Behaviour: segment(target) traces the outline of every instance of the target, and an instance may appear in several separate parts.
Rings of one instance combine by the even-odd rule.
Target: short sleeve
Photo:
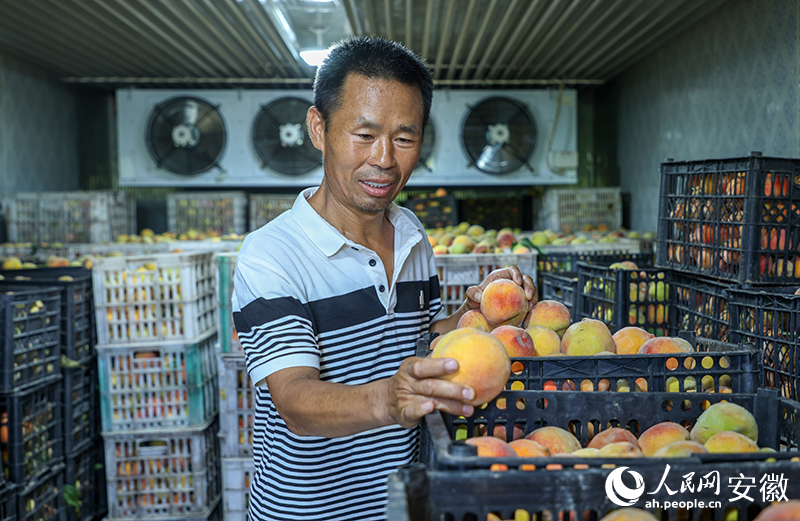
[[[266,377],[282,369],[290,367],[313,367],[319,369],[320,352],[310,311],[297,289],[280,270],[272,268],[267,264],[246,254],[240,255],[236,265],[232,302],[233,318],[238,337],[245,353],[247,369],[252,381],[260,386]]]

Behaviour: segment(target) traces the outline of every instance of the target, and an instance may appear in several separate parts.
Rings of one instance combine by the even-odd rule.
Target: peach
[[[581,447],[579,440],[570,432],[558,427],[552,426],[547,426],[536,429],[529,434],[524,438],[535,441],[549,449],[551,455],[563,453],[571,453],[582,448]]]
[[[651,456],[655,458],[664,458],[689,457],[693,454],[698,453],[706,453],[708,452],[703,445],[693,441],[687,440],[675,441],[660,448]]]
[[[690,439],[689,431],[681,425],[675,422],[665,421],[652,426],[641,434],[638,440],[640,447],[646,456],[650,457],[661,448],[673,442],[680,441],[686,441]]]
[[[498,424],[493,429],[492,436],[493,436],[507,442],[524,438],[525,434],[524,430],[521,424],[514,424],[511,436],[511,440],[508,439],[508,425]],[[498,408],[505,408],[503,407],[499,407],[500,400],[506,400],[502,397],[497,400],[498,404]]]
[[[510,249],[516,240],[516,238],[512,230],[503,229],[498,232],[496,237],[496,241],[499,247],[506,249]]]
[[[517,457],[517,453],[506,442],[495,437],[484,436],[482,437],[469,438],[464,441],[465,443],[476,447],[478,452],[478,457]]]
[[[647,511],[636,508],[620,508],[608,514],[599,520],[602,521],[658,521],[654,515]]]
[[[492,335],[499,339],[504,346],[511,357],[530,357],[535,356],[534,345],[533,341],[529,333],[524,329],[515,326],[507,325],[496,327],[491,332]]]
[[[523,438],[511,441],[509,444],[519,457],[550,457],[550,450],[533,440]]]
[[[613,338],[607,326],[603,322],[593,319],[585,318],[581,321],[573,324],[567,328],[561,340],[561,352],[565,354],[574,356],[591,355],[604,351],[616,352],[616,349]]]
[[[754,521],[792,521],[800,519],[800,500],[791,499],[791,500],[774,503],[769,506],[760,512]]]
[[[437,255],[448,254],[448,246],[442,244],[438,244],[432,248],[434,255]]]
[[[568,308],[560,302],[552,300],[542,300],[533,306],[528,324],[528,327],[543,326],[555,331],[562,338],[564,333],[570,324],[570,314]]]
[[[693,347],[691,343],[684,339],[679,337],[672,337],[675,341],[685,346],[688,351],[686,352],[694,352],[695,350],[694,345]]]
[[[705,449],[710,453],[736,453],[759,452],[759,448],[755,442],[749,438],[737,432],[729,431],[723,431],[715,434],[708,439],[704,445]]]
[[[467,253],[472,252],[476,245],[476,242],[470,237],[466,235],[457,235],[453,240],[452,245],[463,245]]]
[[[20,259],[14,256],[10,256],[2,262],[2,270],[14,270],[22,268],[22,263]]]
[[[637,264],[632,261],[628,260],[624,261],[622,261],[621,264],[630,270],[637,270],[639,269]]]
[[[758,427],[752,414],[746,409],[736,404],[728,402],[722,402],[711,405],[700,415],[691,430],[690,435],[692,440],[705,445],[708,439],[720,431],[732,431],[740,433],[754,441],[758,441]]]
[[[512,281],[507,279],[498,279],[488,284],[481,294],[480,310],[491,326],[497,327],[503,325],[520,325],[527,314],[529,304],[523,288]]]
[[[45,263],[47,267],[52,268],[56,268],[65,267],[69,266],[69,260],[66,258],[58,256],[51,256],[46,259]]]
[[[586,447],[588,448],[580,449],[570,454],[579,457],[598,457],[599,449]]]
[[[492,329],[487,320],[479,310],[475,309],[468,311],[461,316],[457,324],[457,328],[472,328],[489,333]]]
[[[637,354],[640,347],[644,342],[656,336],[641,328],[632,326],[622,328],[613,334],[617,354]]]
[[[503,389],[510,375],[511,361],[502,343],[495,337],[488,333],[469,328],[454,329],[442,337],[436,345],[432,354],[432,358],[454,358],[458,363],[458,369],[442,378],[471,387],[475,392],[475,399],[464,402],[474,406],[481,405],[494,399]]]
[[[644,454],[638,446],[628,441],[621,441],[619,442],[610,443],[602,447],[599,451],[597,457],[634,457],[632,458],[644,457]]]
[[[559,336],[555,331],[543,326],[529,326],[527,330],[533,342],[534,350],[534,356],[540,356],[561,355],[560,346],[561,340]]]
[[[629,442],[637,448],[640,448],[636,437],[630,432],[625,429],[614,427],[602,431],[596,434],[588,445],[591,448],[601,449],[608,444],[619,442]]]
[[[671,337],[654,337],[644,342],[640,347],[637,354],[652,354],[675,353],[690,353],[695,351],[691,348],[687,349],[686,345]]]

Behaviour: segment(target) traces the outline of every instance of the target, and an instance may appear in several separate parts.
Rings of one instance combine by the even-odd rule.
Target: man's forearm
[[[292,397],[283,408],[276,403],[279,413],[291,431],[301,436],[343,437],[394,423],[387,413],[385,403],[387,399],[387,379],[381,380],[362,385],[350,385],[327,382],[306,378],[298,378],[284,384],[280,394]]]

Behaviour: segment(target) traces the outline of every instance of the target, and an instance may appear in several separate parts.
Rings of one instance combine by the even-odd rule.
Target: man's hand
[[[503,268],[492,271],[480,285],[469,287],[466,292],[466,300],[465,304],[468,310],[475,309],[480,309],[480,302],[483,290],[493,281],[501,279],[508,279],[513,281],[523,288],[529,303],[529,311],[522,323],[521,327],[526,328],[530,318],[530,312],[535,304],[538,302],[538,291],[536,286],[530,275],[523,275],[516,265],[511,267]]]
[[[403,361],[397,373],[387,380],[386,399],[387,413],[393,422],[407,428],[415,426],[428,413],[438,410],[458,416],[471,416],[475,408],[462,402],[475,398],[474,390],[469,387],[437,377],[455,372],[459,366],[455,360],[446,358],[438,359],[411,357]]]

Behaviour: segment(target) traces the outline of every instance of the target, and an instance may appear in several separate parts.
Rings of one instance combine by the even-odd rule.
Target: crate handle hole
[[[682,403],[681,407],[683,411],[687,412],[691,410],[692,406],[692,404],[690,400],[684,400]]]
[[[673,408],[673,404],[671,400],[665,400],[662,404],[662,409],[667,412],[670,412]]]
[[[547,409],[548,403],[547,405],[547,400],[543,398],[541,398],[536,401],[536,405],[538,409],[543,410]]]

